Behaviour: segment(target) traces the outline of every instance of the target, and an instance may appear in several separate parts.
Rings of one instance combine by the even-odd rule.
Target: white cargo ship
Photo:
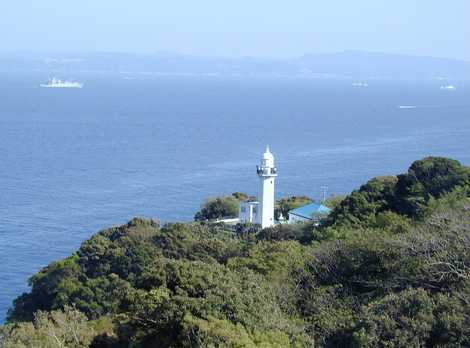
[[[65,81],[55,78],[53,78],[49,80],[47,84],[40,84],[40,87],[47,88],[81,88],[83,87],[83,83],[71,81]]]

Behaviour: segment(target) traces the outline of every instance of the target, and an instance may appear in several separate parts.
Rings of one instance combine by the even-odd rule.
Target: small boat
[[[456,87],[452,85],[444,85],[439,88],[442,90],[456,90]]]
[[[369,86],[368,83],[362,82],[356,82],[351,84],[353,85],[351,86],[356,87],[367,87]]]
[[[65,81],[58,79],[54,77],[55,78],[50,79],[47,84],[40,84],[40,87],[45,88],[81,88],[83,87],[83,83],[71,81]]]

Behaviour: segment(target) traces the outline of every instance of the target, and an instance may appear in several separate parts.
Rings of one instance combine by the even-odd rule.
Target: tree
[[[417,289],[409,289],[396,294],[391,294],[378,301],[371,303],[362,309],[361,318],[353,336],[354,345],[358,347],[441,347],[467,347],[470,343],[470,320],[468,316],[468,307],[458,299],[445,294],[441,294],[434,296],[429,292],[419,288]]]
[[[377,214],[391,209],[395,200],[395,186],[398,179],[394,176],[388,176],[384,177],[378,177],[370,180],[358,190],[353,191],[350,195],[346,196],[329,215],[323,226],[344,225],[356,226],[367,225],[373,223]]]
[[[423,219],[429,205],[434,199],[438,199],[449,193],[459,189],[465,191],[468,196],[470,192],[470,168],[462,166],[458,161],[440,157],[427,157],[412,164],[406,173],[397,176],[379,177],[370,180],[358,190],[354,191],[337,205],[322,226],[369,226],[375,224],[377,215],[388,212],[404,215],[412,219]]]
[[[203,205],[200,211],[196,214],[194,218],[196,221],[200,221],[213,220],[223,218],[232,218],[237,217],[239,213],[239,209],[240,201],[234,197],[230,196],[223,197],[218,197],[207,200]]]
[[[260,225],[240,224],[234,228],[222,223],[195,222],[160,225],[157,221],[136,218],[126,224],[101,231],[83,243],[77,252],[64,260],[52,263],[30,278],[31,290],[17,298],[5,326],[0,329],[0,347],[81,347],[90,344],[92,348],[117,347],[312,347],[470,347],[470,187],[466,182],[467,169],[452,161],[431,158],[415,162],[403,177],[383,177],[370,180],[339,203],[327,223],[319,227],[309,224],[277,226],[260,230]],[[236,193],[230,200],[246,199],[246,195]],[[296,198],[282,202],[286,206],[300,201]]]
[[[249,195],[245,193],[239,192],[234,192],[236,193],[232,193],[232,196],[238,200],[241,201],[256,201],[256,197],[254,196]]]
[[[38,311],[35,316],[33,323],[27,322],[28,323],[8,324],[3,330],[4,340],[0,342],[0,347],[5,348],[50,348],[55,347],[60,348],[64,347],[77,348],[82,348],[89,347],[92,340],[95,335],[94,330],[84,314],[69,306],[65,306],[63,310],[52,311],[50,312]]]
[[[428,157],[422,160],[415,161],[410,167],[407,173],[398,176],[398,180],[395,192],[396,197],[395,204],[395,211],[412,217],[421,217],[429,201],[433,198],[439,198],[459,187],[470,187],[470,169],[461,165],[458,161],[440,157]]]
[[[334,209],[341,204],[341,202],[347,197],[344,195],[333,195],[326,199],[326,200],[324,203],[325,205],[331,209]]]
[[[256,236],[258,240],[279,241],[292,240],[296,240],[301,243],[305,244],[309,243],[312,239],[312,234],[311,232],[312,228],[312,224],[279,224],[274,226],[263,229],[259,232]]]
[[[184,320],[184,332],[183,336],[188,338],[183,347],[204,347],[249,348],[261,347],[280,348],[286,348],[293,347],[287,334],[281,331],[257,331],[251,332],[243,326],[239,324],[234,324],[226,320],[222,320],[212,317],[205,319],[195,318],[191,316],[187,316]]]

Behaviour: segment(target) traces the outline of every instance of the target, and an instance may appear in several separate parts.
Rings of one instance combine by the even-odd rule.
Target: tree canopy
[[[248,196],[241,193],[235,193],[231,196],[223,196],[209,199],[205,201],[200,211],[196,213],[195,218],[194,216],[195,221],[203,221],[220,219],[225,218],[236,218],[239,214],[240,201],[248,199]]]
[[[412,164],[407,173],[393,176],[374,178],[338,202],[329,218],[319,226],[309,224],[283,225],[261,230],[255,226],[230,226],[202,221],[161,225],[158,221],[136,218],[124,225],[100,231],[88,240],[70,257],[50,264],[30,279],[31,290],[17,298],[9,314],[7,324],[0,329],[0,347],[317,347],[470,347],[470,194],[469,169],[452,160],[440,158],[427,158]]]

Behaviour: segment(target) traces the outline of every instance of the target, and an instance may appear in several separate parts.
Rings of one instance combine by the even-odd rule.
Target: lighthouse
[[[274,205],[275,201],[274,192],[275,179],[277,176],[277,169],[274,162],[274,157],[270,150],[268,145],[262,159],[261,164],[257,168],[257,173],[260,179],[260,192],[258,198],[260,201],[260,214],[258,214],[258,221],[263,228],[269,227],[275,225],[274,216]]]

